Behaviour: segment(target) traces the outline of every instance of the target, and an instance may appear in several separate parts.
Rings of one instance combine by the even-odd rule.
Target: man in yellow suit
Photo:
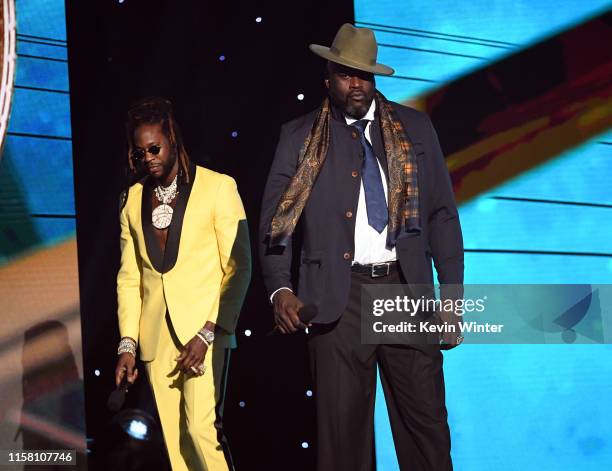
[[[250,278],[251,269],[250,248],[245,212],[233,178],[190,163],[169,101],[159,98],[141,100],[129,110],[127,124],[128,158],[131,171],[146,174],[124,194],[120,215],[121,235],[121,264],[117,279],[119,328],[121,337],[116,374],[117,385],[127,374],[127,381],[133,383],[138,375],[134,360],[138,348],[154,394],[173,471],[209,470],[214,471],[233,469],[228,447],[222,431],[221,418],[230,350],[235,346],[234,331]]]

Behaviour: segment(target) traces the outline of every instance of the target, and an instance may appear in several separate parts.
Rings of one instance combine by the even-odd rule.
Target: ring
[[[195,366],[191,366],[190,368],[194,374],[200,376],[204,374],[206,369],[204,362],[197,367]]]

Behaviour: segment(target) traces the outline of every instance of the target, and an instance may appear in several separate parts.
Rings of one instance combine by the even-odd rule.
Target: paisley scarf
[[[417,235],[421,232],[419,206],[417,161],[413,147],[395,111],[383,95],[376,91],[375,98],[380,118],[380,122],[389,175],[387,203],[389,214],[387,238],[387,247],[394,247],[398,239],[403,236]],[[289,242],[308,199],[317,177],[325,161],[329,145],[331,112],[329,98],[325,98],[320,108],[310,131],[299,152],[297,169],[280,199],[273,217],[268,235],[268,247],[286,246]]]

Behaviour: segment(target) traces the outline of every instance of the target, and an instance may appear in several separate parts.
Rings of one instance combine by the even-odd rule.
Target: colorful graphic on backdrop
[[[377,85],[388,98],[426,109],[433,117],[460,200],[460,213],[466,250],[466,283],[609,283],[612,278],[612,196],[608,178],[612,174],[610,117],[612,112],[610,70],[610,0],[580,2],[575,0],[518,2],[506,0],[456,2],[448,0],[433,3],[418,0],[410,2],[355,0],[355,25],[374,28],[380,47],[378,60],[397,69],[395,77],[377,77]],[[475,470],[504,469],[596,469],[612,461],[612,450],[609,446],[612,425],[602,418],[612,416],[611,404],[585,400],[612,386],[611,346],[496,345],[484,346],[466,345],[445,354],[445,377],[455,468]],[[398,470],[382,389],[378,388],[376,419],[377,466],[384,471]]]

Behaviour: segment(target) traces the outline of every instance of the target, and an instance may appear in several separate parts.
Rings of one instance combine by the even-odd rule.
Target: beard
[[[170,174],[171,174],[178,159],[178,154],[174,151],[172,151],[168,158],[165,162],[161,163],[161,170],[160,175],[154,177],[157,181],[162,182],[166,182]]]
[[[332,103],[342,110],[345,115],[357,120],[361,119],[365,116],[369,109],[374,96],[366,96],[366,100],[364,102],[360,103],[355,102],[348,97],[350,96],[342,97],[338,96],[334,93],[330,93],[330,96]]]
[[[345,114],[354,119],[358,120],[364,117],[369,109],[371,102],[367,106],[364,104],[359,105],[355,104],[348,100],[347,101],[343,110]]]

